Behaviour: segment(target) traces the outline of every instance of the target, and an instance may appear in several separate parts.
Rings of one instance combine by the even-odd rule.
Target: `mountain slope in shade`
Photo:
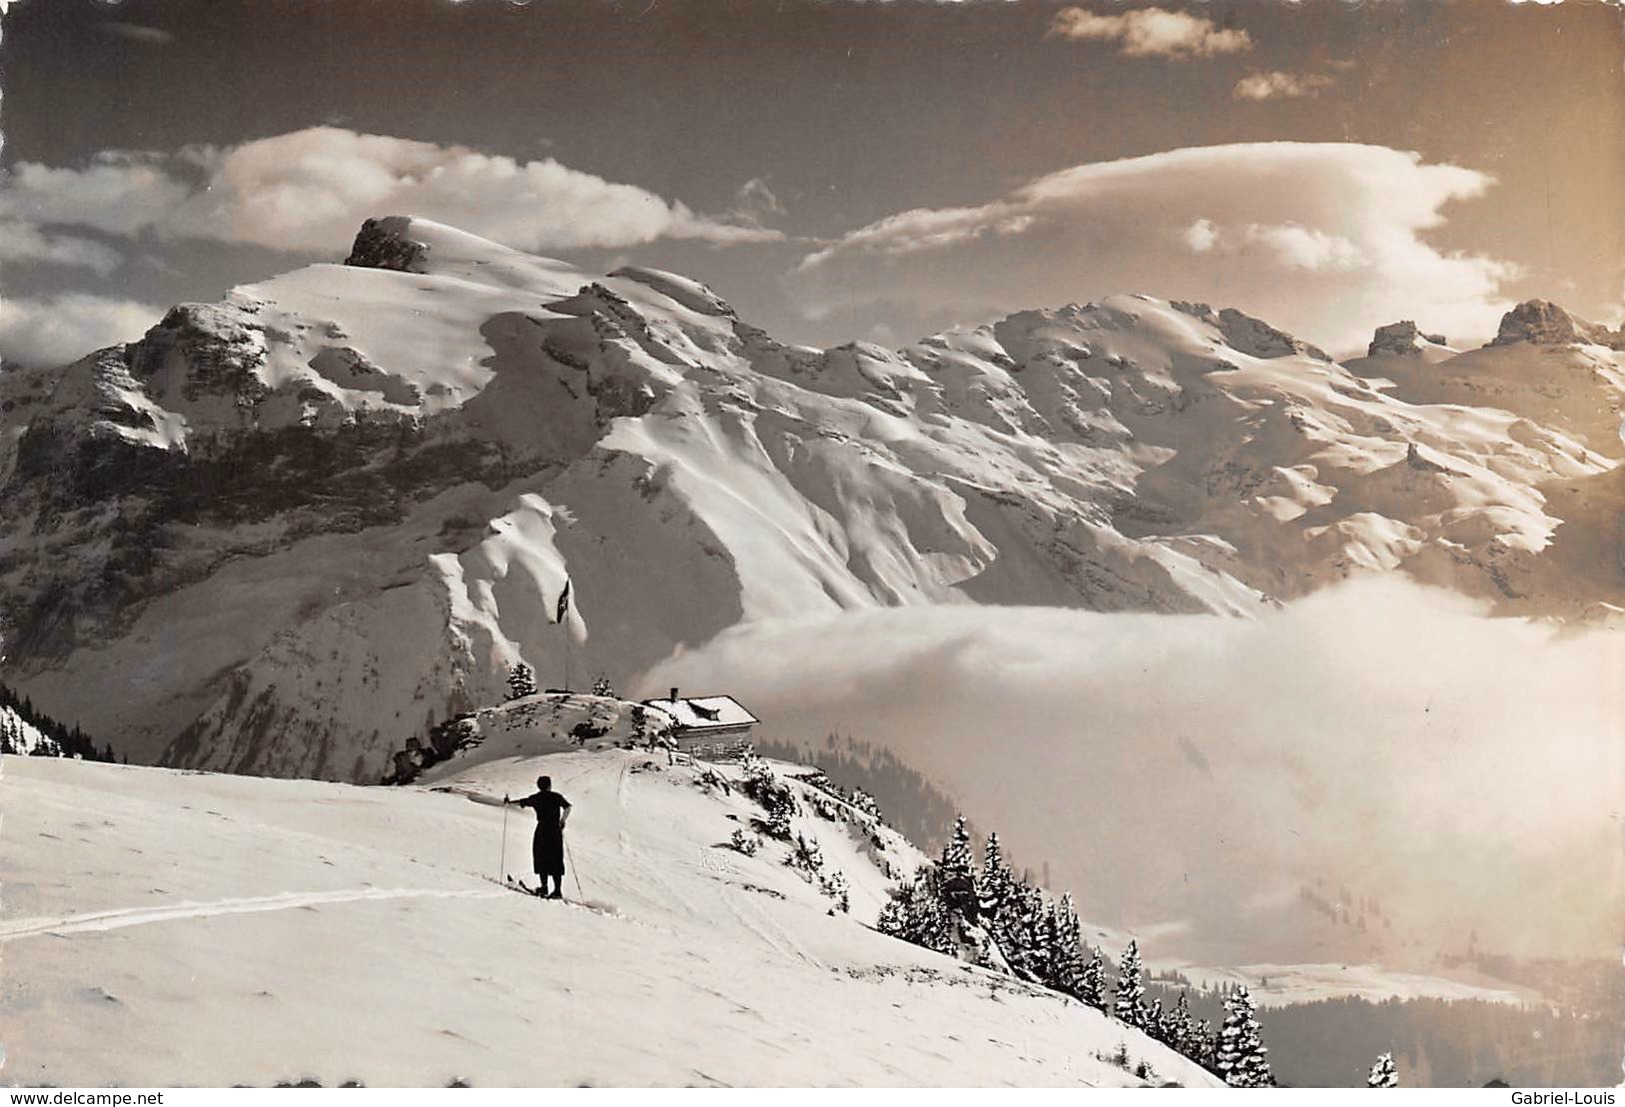
[[[1132,1063],[1149,1062],[1156,1082],[1211,1087],[1216,1079],[1154,1041],[1078,1003],[883,936],[870,929],[888,882],[876,858],[907,872],[921,857],[892,831],[881,829],[882,851],[849,824],[802,814],[796,825],[851,882],[852,915],[830,914],[830,900],[783,863],[787,847],[772,841],[752,858],[724,846],[758,808],[738,795],[700,789],[696,769],[631,751],[601,750],[449,763],[429,787],[373,788],[6,757],[3,761],[5,899],[0,914],[6,974],[6,1081],[15,1084],[174,1086],[359,1081],[369,1086],[736,1085],[1136,1085],[1146,1082],[1107,1060],[1123,1044]],[[528,812],[505,816],[446,788],[492,796],[528,794],[541,771],[574,803],[568,840],[584,896],[602,909],[534,901],[490,883],[500,861],[522,874],[528,859]]]
[[[1132,296],[1013,315],[890,350],[860,343],[823,351],[778,343],[691,279],[634,267],[598,279],[419,219],[370,220],[346,265],[317,265],[234,291],[218,305],[180,305],[139,342],[90,355],[31,392],[0,423],[0,490],[11,509],[0,535],[0,624],[7,681],[143,760],[279,775],[375,781],[404,739],[463,709],[500,699],[507,665],[524,658],[546,683],[631,682],[656,661],[741,622],[908,604],[985,603],[1244,615],[1357,573],[1399,571],[1496,602],[1501,610],[1571,616],[1623,601],[1618,561],[1621,356],[1601,329],[1555,325],[1549,312],[1484,351],[1412,358],[1389,348],[1351,368],[1241,312]],[[574,598],[561,625],[553,620],[567,578]]]

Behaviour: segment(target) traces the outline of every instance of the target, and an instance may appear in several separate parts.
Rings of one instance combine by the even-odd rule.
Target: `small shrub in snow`
[[[823,894],[833,901],[834,909],[844,914],[850,911],[849,885],[843,873],[827,868],[820,848],[816,840],[797,834],[790,853],[785,860],[785,864],[798,872],[810,883],[815,883]]]
[[[884,818],[877,802],[873,796],[859,788],[854,788],[849,801],[856,810],[880,823],[884,824]]]
[[[815,815],[831,822],[844,822],[844,813],[839,805],[821,796],[815,795],[809,798],[808,804]]]
[[[754,856],[759,850],[762,844],[762,839],[757,835],[738,827],[733,833],[729,841],[729,846],[741,854],[747,856]]]
[[[1367,1086],[1374,1088],[1399,1088],[1397,1069],[1391,1053],[1383,1053],[1372,1067],[1367,1079]]]
[[[878,919],[877,927],[881,932],[929,949],[950,955],[956,952],[950,919],[942,909],[934,866],[923,866],[911,883],[894,888]]]
[[[825,872],[820,881],[821,890],[833,901],[835,911],[845,914],[850,912],[850,892],[848,882],[841,871]]]
[[[507,677],[508,697],[509,701],[537,694],[534,670],[522,660],[509,666]]]
[[[615,690],[606,676],[600,674],[594,680],[592,686],[592,693],[597,696],[612,698],[616,697]]]
[[[796,833],[792,850],[785,863],[790,867],[810,876],[820,872],[824,863],[820,848],[816,840],[810,840]]]
[[[719,791],[724,795],[731,795],[731,784],[726,778],[708,766],[700,771],[696,776],[695,780],[696,786],[708,794]]]
[[[743,791],[763,808],[767,818],[755,821],[764,834],[783,841],[790,841],[792,836],[791,819],[799,810],[793,791],[787,784],[778,780],[766,763],[752,754],[748,754],[742,764],[744,770]]]

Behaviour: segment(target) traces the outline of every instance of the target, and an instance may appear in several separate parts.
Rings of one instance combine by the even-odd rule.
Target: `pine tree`
[[[1034,961],[1033,968],[1038,980],[1048,987],[1057,989],[1057,956],[1060,945],[1060,924],[1058,907],[1053,900],[1045,898],[1034,930]]]
[[[1055,942],[1050,957],[1051,986],[1064,993],[1081,999],[1081,988],[1084,971],[1081,943],[1081,925],[1077,916],[1072,895],[1068,892],[1064,894],[1056,913]]]
[[[951,956],[956,952],[950,921],[942,910],[936,874],[929,866],[923,866],[911,883],[894,888],[877,921],[877,928],[883,933]]]
[[[974,921],[978,914],[977,877],[970,835],[965,818],[961,815],[956,820],[950,840],[944,847],[938,867],[939,887],[943,909]]]
[[[647,711],[642,704],[635,704],[631,709],[629,718],[630,734],[630,740],[634,746],[650,746],[651,741]]]
[[[1142,1027],[1144,1023],[1143,997],[1145,993],[1142,977],[1142,970],[1137,940],[1131,940],[1119,964],[1113,1007],[1113,1013],[1116,1018],[1130,1026]]]
[[[995,830],[989,833],[984,851],[979,893],[979,909],[991,935],[1004,947],[1004,928],[1015,893],[1014,879],[1005,861],[1000,841]]]
[[[1168,1028],[1166,1024],[1162,1001],[1160,997],[1154,999],[1150,1007],[1146,1012],[1144,1028],[1149,1035],[1159,1041],[1166,1043],[1168,1039],[1166,1033]]]
[[[605,675],[601,674],[594,679],[592,686],[592,693],[597,696],[612,698],[616,696],[613,686]]]
[[[1217,1072],[1217,1039],[1212,1030],[1210,1021],[1204,1018],[1197,1025],[1194,1031],[1189,1056],[1206,1070]]]
[[[1196,1029],[1189,1008],[1189,992],[1182,989],[1170,1018],[1171,1036],[1166,1040],[1177,1052],[1196,1060],[1193,1048]]]
[[[1399,1080],[1395,1063],[1391,1053],[1383,1053],[1372,1067],[1367,1079],[1367,1086],[1373,1088],[1399,1088]]]
[[[884,818],[877,802],[874,797],[860,788],[854,787],[850,798],[850,802],[854,808],[860,812],[873,818],[876,822],[884,824]]]
[[[1094,949],[1091,959],[1083,968],[1077,994],[1078,998],[1087,1005],[1103,1012],[1106,1008],[1104,964],[1100,952]]]
[[[1267,1057],[1268,1049],[1263,1045],[1252,999],[1245,985],[1239,985],[1224,1001],[1227,1016],[1220,1032],[1215,1055],[1216,1071],[1231,1087],[1268,1087],[1274,1084]]]
[[[1214,1024],[1203,1018],[1196,1026],[1196,1030],[1189,1055],[1190,1058],[1211,1073],[1219,1072],[1219,1040],[1214,1033]]]
[[[940,867],[944,875],[949,878],[961,876],[974,881],[976,872],[970,836],[965,816],[957,816],[950,839],[944,847],[941,858]]]
[[[1009,944],[1005,951],[1009,963],[1018,976],[1036,983],[1042,983],[1046,978],[1047,953],[1045,929],[1044,901],[1040,892],[1029,883],[1023,882],[1016,885],[1014,899],[1005,928]]]
[[[527,664],[521,660],[509,666],[507,678],[508,696],[509,701],[537,694],[534,670]]]

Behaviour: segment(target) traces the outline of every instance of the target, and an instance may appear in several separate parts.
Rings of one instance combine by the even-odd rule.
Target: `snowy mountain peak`
[[[1625,331],[1612,331],[1605,327],[1578,319],[1557,304],[1542,300],[1529,300],[1517,305],[1503,316],[1497,336],[1489,345],[1502,346],[1523,343],[1544,346],[1558,346],[1578,344],[1594,344],[1625,351]]]
[[[1609,551],[1625,368],[1606,347],[1535,348],[1523,342],[1455,355],[1445,347],[1339,365],[1279,329],[1236,311],[1125,294],[953,329],[898,350],[857,342],[825,351],[785,344],[745,321],[699,281],[636,266],[598,277],[425,220],[394,215],[364,225],[346,265],[314,265],[172,311],[139,342],[101,351],[46,378],[2,382],[11,409],[0,412],[0,490],[17,525],[0,532],[0,628],[8,682],[55,710],[87,682],[123,691],[87,707],[83,724],[141,759],[255,772],[378,780],[406,739],[501,693],[504,667],[520,656],[551,672],[567,647],[582,671],[630,686],[654,664],[742,622],[889,606],[967,602],[1243,615],[1360,573],[1399,571],[1521,611],[1565,615],[1625,600]],[[574,596],[562,627],[554,617],[566,579]]]

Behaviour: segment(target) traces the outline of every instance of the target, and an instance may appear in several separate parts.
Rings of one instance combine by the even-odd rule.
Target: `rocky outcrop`
[[[1332,360],[1324,351],[1266,323],[1232,308],[1224,308],[1216,314],[1217,324],[1226,341],[1232,348],[1255,357],[1274,358],[1305,354],[1321,361]]]
[[[425,272],[429,247],[408,237],[410,220],[403,216],[390,216],[382,218],[366,220],[355,238],[351,252],[343,264],[359,267],[418,273]]]
[[[1405,320],[1377,328],[1368,347],[1367,356],[1420,356],[1425,343],[1443,347],[1447,344],[1445,336],[1436,334],[1426,334],[1421,332],[1414,321]]]
[[[1541,345],[1564,345],[1582,341],[1583,333],[1572,316],[1559,306],[1548,301],[1531,300],[1519,304],[1502,317],[1497,336],[1490,345],[1502,346],[1525,342]]]
[[[1615,330],[1576,318],[1557,304],[1541,300],[1530,300],[1519,304],[1503,316],[1498,333],[1490,346],[1505,346],[1523,342],[1544,346],[1558,346],[1582,343],[1601,345],[1617,350],[1625,350],[1625,329]]]

